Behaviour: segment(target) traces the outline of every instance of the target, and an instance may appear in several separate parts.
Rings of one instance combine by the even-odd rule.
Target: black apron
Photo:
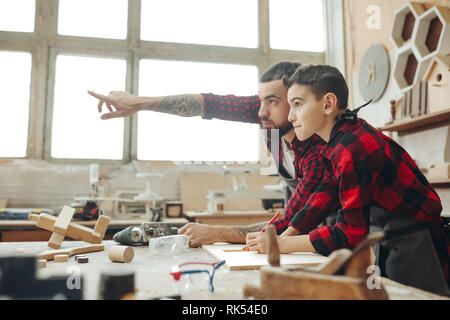
[[[379,242],[373,247],[376,259],[376,263],[380,268],[381,275],[397,282],[414,287],[437,294],[447,296],[450,294],[440,262],[429,231],[428,229],[401,236]],[[388,212],[381,208],[373,206],[370,213],[370,233],[377,232],[383,230],[394,229],[418,223],[416,221],[402,217],[394,213]]]

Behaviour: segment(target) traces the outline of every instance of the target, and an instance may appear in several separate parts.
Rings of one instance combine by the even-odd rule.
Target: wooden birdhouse
[[[450,109],[450,56],[435,56],[432,60],[425,74],[424,79],[428,84],[428,104],[430,113],[445,109]]]

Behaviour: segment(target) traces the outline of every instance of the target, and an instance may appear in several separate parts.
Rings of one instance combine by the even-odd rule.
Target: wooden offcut
[[[70,256],[87,253],[101,251],[105,250],[104,249],[104,245],[100,245],[96,244],[94,245],[88,245],[70,248],[65,249],[53,250],[48,250],[40,253],[39,255],[39,259],[52,260],[54,259],[55,255],[59,255],[64,254]]]
[[[368,289],[366,279],[347,276],[320,274],[314,272],[302,271],[297,271],[293,272],[279,267],[273,267],[269,266],[261,269],[261,286],[259,287],[250,284],[246,284],[243,289],[244,296],[251,296],[257,299],[284,300],[297,300],[301,299],[310,300],[385,300],[389,298],[383,286],[378,289]]]

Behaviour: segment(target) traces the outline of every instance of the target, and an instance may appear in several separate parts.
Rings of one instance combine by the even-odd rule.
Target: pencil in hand
[[[272,224],[279,215],[281,213],[277,212],[272,218],[263,228],[261,231],[262,232],[264,232],[267,227]],[[250,250],[248,246],[246,245],[241,249],[244,251],[248,251]]]

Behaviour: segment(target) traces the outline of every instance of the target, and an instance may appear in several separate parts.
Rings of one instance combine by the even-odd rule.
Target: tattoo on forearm
[[[172,96],[164,98],[160,104],[157,108],[157,111],[187,117],[196,116],[201,114],[201,104],[195,97],[187,95],[181,95],[177,96]]]
[[[265,222],[261,222],[263,223],[259,223],[246,226],[235,226],[231,228],[236,231],[239,235],[246,237],[247,233],[253,232],[257,232],[262,230],[267,223]]]

